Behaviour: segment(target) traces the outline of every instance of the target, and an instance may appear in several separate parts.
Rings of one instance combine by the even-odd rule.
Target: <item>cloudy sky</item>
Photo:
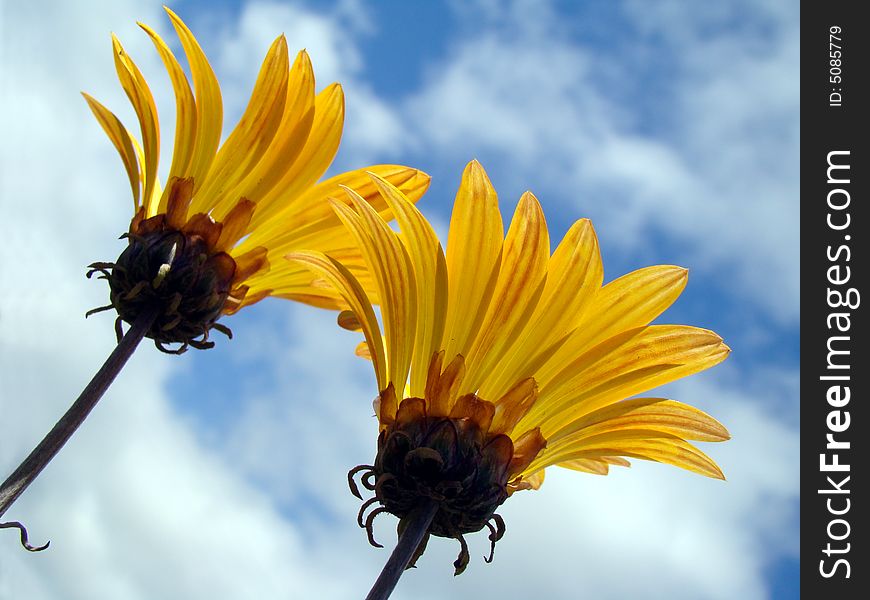
[[[403,2],[212,2],[184,0],[171,5],[194,31],[211,60],[225,93],[225,129],[236,122],[270,41],[284,31],[291,49],[308,48],[320,86],[343,82],[348,110],[343,144],[333,172],[384,161],[411,164],[433,174],[432,187],[419,205],[443,236],[462,166],[477,157],[488,171],[508,216],[526,188],[541,200],[555,240],[579,217],[591,217],[601,240],[606,281],[647,264],[679,264],[690,268],[689,286],[664,321],[714,328],[734,350],[720,367],[669,387],[662,393],[704,408],[729,427],[733,441],[705,447],[729,477],[724,483],[642,460],[605,478],[552,469],[542,490],[515,495],[501,508],[509,529],[488,566],[486,536],[471,536],[472,562],[463,576],[451,576],[457,543],[436,538],[416,569],[403,577],[394,598],[554,598],[785,599],[798,597],[798,315],[798,3],[785,1],[671,2]],[[166,357],[146,342],[68,446],[6,516],[26,522],[36,543],[52,539],[51,550],[33,556],[21,550],[12,531],[0,535],[0,600],[310,598],[363,598],[393,546],[395,521],[381,516],[375,532],[388,549],[372,549],[354,520],[359,503],[346,489],[345,471],[374,457],[376,426],[370,406],[376,390],[370,365],[352,355],[357,336],[338,330],[330,313],[271,299],[227,320],[236,337],[213,350]],[[0,2],[0,208],[4,241],[0,255],[0,478],[12,470],[68,406],[115,344],[110,314],[83,319],[85,310],[106,303],[105,285],[84,279],[85,264],[118,256],[132,208],[122,165],[78,94],[85,89],[134,124],[112,64],[110,32],[116,33],[147,76],[158,101],[168,157],[174,106],[167,78],[147,36],[134,23],[141,19],[175,42],[160,3],[128,0]]]

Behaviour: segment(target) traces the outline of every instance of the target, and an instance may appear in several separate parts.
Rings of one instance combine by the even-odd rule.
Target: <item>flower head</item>
[[[339,289],[350,307],[338,320],[344,327],[363,330],[366,340],[357,353],[371,358],[380,392],[375,403],[380,427],[376,460],[351,472],[352,489],[359,495],[353,475],[363,471],[362,484],[376,494],[360,511],[359,523],[370,531],[374,515],[387,511],[403,519],[423,501],[439,503],[429,534],[460,539],[463,548],[455,566],[460,573],[469,561],[463,535],[488,527],[493,545],[504,534],[504,523],[494,510],[513,492],[540,487],[546,467],[555,466],[604,475],[611,465],[628,466],[627,457],[659,461],[715,478],[724,477],[715,462],[689,442],[728,440],[728,432],[715,419],[690,406],[664,398],[627,398],[720,363],[730,351],[716,333],[685,325],[648,325],[675,300],[686,284],[686,269],[659,265],[632,272],[602,287],[603,271],[595,232],[587,219],[576,221],[551,255],[546,223],[540,205],[531,192],[523,195],[505,236],[495,191],[479,163],[467,166],[455,201],[445,255],[430,225],[399,189],[373,174],[373,178],[397,218],[402,233],[395,233],[361,196],[349,190],[351,205],[333,201],[333,207],[354,236],[376,283],[384,330],[382,335],[369,295],[347,267],[334,257],[314,252],[296,252],[287,258],[310,268]],[[382,505],[364,519],[365,510],[376,502]]]
[[[333,289],[322,285],[305,269],[280,259],[287,252],[303,248],[327,252],[342,259],[366,281],[358,251],[330,208],[326,198],[338,195],[343,184],[356,188],[385,219],[392,217],[366,172],[375,172],[416,201],[425,191],[430,177],[418,170],[396,165],[380,165],[345,173],[317,184],[337,152],[343,126],[344,102],[341,86],[334,83],[316,95],[310,58],[303,49],[291,65],[284,36],[277,37],[267,53],[244,114],[222,145],[222,99],[217,79],[196,39],[179,17],[166,8],[189,64],[193,86],[170,48],[152,28],[139,24],[153,42],[172,82],[176,103],[174,150],[164,189],[157,176],[160,136],[156,105],[144,76],[113,35],[114,60],[119,79],[135,111],[141,131],[141,144],[113,113],[86,93],[84,97],[121,157],[133,192],[133,217],[126,237],[129,244],[116,262],[93,263],[91,273],[98,272],[109,281],[111,305],[123,320],[132,323],[143,310],[157,310],[157,316],[148,334],[162,350],[171,343],[202,348],[212,346],[207,337],[211,328],[230,332],[215,321],[267,296],[277,296],[326,307],[339,308],[343,302]]]

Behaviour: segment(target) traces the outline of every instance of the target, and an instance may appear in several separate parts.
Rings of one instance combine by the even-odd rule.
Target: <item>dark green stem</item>
[[[55,456],[83,422],[116,377],[156,319],[157,310],[142,312],[96,374],[72,405],[51,430],[0,487],[0,518],[4,514]]]
[[[423,539],[438,509],[438,503],[430,499],[418,507],[409,515],[407,524],[395,548],[371,590],[365,600],[386,600],[392,592],[414,553]]]

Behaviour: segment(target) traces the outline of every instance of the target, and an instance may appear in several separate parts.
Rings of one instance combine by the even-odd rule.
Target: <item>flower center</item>
[[[208,333],[213,327],[231,336],[227,328],[216,323],[228,297],[236,267],[234,260],[224,252],[214,253],[202,237],[184,233],[164,225],[145,232],[129,234],[127,247],[114,263],[93,263],[88,276],[98,271],[109,281],[111,305],[90,312],[113,308],[118,312],[118,319],[132,324],[143,310],[157,310],[157,316],[146,336],[154,340],[158,348],[166,352],[181,353],[190,345],[199,348],[210,348],[215,344],[208,341]],[[166,349],[165,344],[182,344],[178,349]]]
[[[489,527],[492,546],[504,534],[504,523],[495,511],[507,498],[508,469],[513,455],[513,443],[507,435],[488,436],[473,419],[421,416],[415,420],[394,422],[381,432],[378,442],[378,451],[374,465],[357,467],[349,475],[352,490],[359,497],[358,489],[352,478],[357,472],[364,471],[362,484],[374,492],[376,496],[364,504],[359,517],[360,525],[367,529],[372,543],[371,526],[375,516],[382,512],[389,512],[403,520],[416,508],[431,499],[439,506],[427,534],[458,539],[462,545],[462,551],[455,565],[457,574],[463,571],[468,562],[468,554],[463,535]],[[377,501],[382,506],[372,512],[363,524],[364,511]],[[419,557],[425,546],[425,539],[413,560]]]
[[[500,504],[506,499],[507,469],[511,456],[509,451],[504,461],[504,449],[513,447],[508,436],[498,436],[487,444],[483,434],[475,423],[467,419],[454,419],[443,417],[428,417],[403,426],[391,426],[379,436],[379,448],[374,467],[377,476],[375,490],[377,496],[387,510],[401,518],[406,516],[426,497],[439,502],[439,509],[430,527],[430,532],[439,537],[452,537],[481,530]]]

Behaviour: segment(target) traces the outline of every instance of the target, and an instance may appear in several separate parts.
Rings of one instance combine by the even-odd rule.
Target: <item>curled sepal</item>
[[[494,560],[494,552],[496,543],[503,537],[506,530],[505,522],[501,516],[497,514],[493,514],[489,521],[485,524],[490,532],[489,539],[491,543],[491,547],[489,556],[484,558],[485,562],[490,563]]]
[[[39,552],[48,548],[51,541],[47,541],[44,545],[38,546],[34,546],[29,543],[27,530],[20,522],[14,521],[0,523],[0,529],[5,528],[15,528],[19,530],[21,544],[28,552]]]
[[[354,478],[359,473],[363,473],[361,480],[365,489],[374,490],[374,485],[369,483],[368,477],[374,474],[374,467],[371,465],[359,465],[348,472],[347,476],[349,487],[353,495],[362,500],[363,498],[361,494]]]
[[[463,573],[470,561],[470,556],[465,538],[462,534],[458,534],[456,538],[460,543],[460,552],[456,560],[453,564],[455,569],[454,576],[457,576]]]

